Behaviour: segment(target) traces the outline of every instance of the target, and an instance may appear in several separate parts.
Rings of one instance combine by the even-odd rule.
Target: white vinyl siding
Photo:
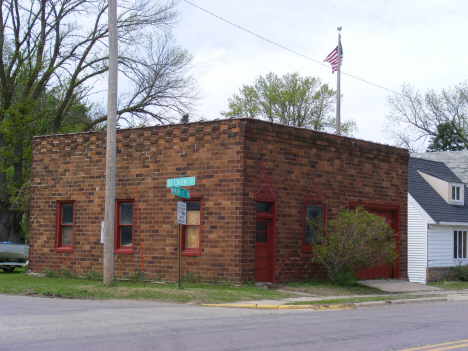
[[[454,226],[445,226],[440,225],[428,230],[428,267],[448,267],[457,265],[459,261],[463,263],[468,263],[468,259],[454,259],[454,230],[466,230],[467,226],[462,227]]]
[[[419,283],[426,284],[427,253],[427,221],[421,213],[408,201],[408,273],[409,281]]]

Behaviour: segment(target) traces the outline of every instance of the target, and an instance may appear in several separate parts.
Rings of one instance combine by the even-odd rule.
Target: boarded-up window
[[[201,200],[191,200],[186,202],[187,210],[186,225],[183,226],[182,238],[183,244],[183,255],[201,255]]]

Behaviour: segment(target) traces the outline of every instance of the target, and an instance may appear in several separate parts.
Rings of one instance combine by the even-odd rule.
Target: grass
[[[277,290],[263,289],[255,287],[253,283],[240,286],[233,286],[224,281],[214,284],[207,284],[197,283],[197,279],[186,279],[183,283],[183,289],[178,289],[177,284],[171,283],[158,284],[142,282],[142,277],[138,275],[128,277],[128,281],[116,281],[114,286],[105,286],[102,282],[102,276],[96,272],[90,272],[81,278],[72,273],[63,271],[51,272],[45,272],[46,277],[25,275],[24,269],[11,272],[0,272],[0,293],[22,295],[88,299],[135,299],[182,303],[228,303],[251,300],[279,300],[302,295],[318,297],[332,296],[339,298],[327,300],[290,303],[294,305],[309,304],[331,304],[416,298],[419,296],[409,295],[395,295],[384,293],[380,290],[356,282],[343,286],[337,286],[321,281],[313,281],[294,283],[286,283],[278,286]],[[429,284],[447,289],[468,289],[468,282],[439,282]],[[379,296],[364,296],[366,295],[381,295]]]
[[[144,284],[140,282],[123,282],[117,281],[113,287],[104,286],[103,282],[73,278],[66,279],[60,278],[51,278],[35,276],[28,276],[18,270],[8,273],[0,272],[0,293],[9,294],[58,297],[65,298],[98,299],[140,299],[182,303],[227,303],[239,301],[269,299],[277,300],[289,297],[296,297],[296,294],[258,288],[251,284],[238,287],[219,285],[188,283],[183,283],[183,289],[178,289],[176,284],[171,283],[163,284]]]
[[[468,289],[468,282],[458,281],[440,281],[436,282],[432,282],[427,284],[427,285],[445,289],[448,290],[461,290]]]

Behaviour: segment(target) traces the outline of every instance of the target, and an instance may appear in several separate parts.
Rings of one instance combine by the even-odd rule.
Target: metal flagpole
[[[118,65],[117,67],[118,51],[117,22],[117,0],[109,0],[108,14],[109,38],[109,61],[108,94],[107,136],[106,163],[106,179],[105,202],[105,212],[103,260],[103,284],[108,285],[113,284],[114,276],[114,241],[115,197],[116,150],[116,125],[117,103],[117,85]]]
[[[340,95],[341,97],[340,88],[340,78],[341,56],[342,53],[341,48],[341,37],[340,32],[342,28],[343,27],[338,27],[337,30],[339,31],[338,38],[338,49],[337,47],[338,60],[337,65],[338,63],[337,70],[337,96],[336,117],[336,134],[340,136]]]

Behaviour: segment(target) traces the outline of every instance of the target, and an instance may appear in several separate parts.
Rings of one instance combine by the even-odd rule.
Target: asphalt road
[[[0,295],[0,350],[162,350],[273,350],[277,351],[300,350],[399,350],[451,342],[458,343],[430,347],[423,350],[468,350],[468,301],[461,301],[367,308],[362,309],[318,311],[310,310],[264,310],[206,307],[141,301],[111,300],[100,301],[94,300],[57,299]]]

